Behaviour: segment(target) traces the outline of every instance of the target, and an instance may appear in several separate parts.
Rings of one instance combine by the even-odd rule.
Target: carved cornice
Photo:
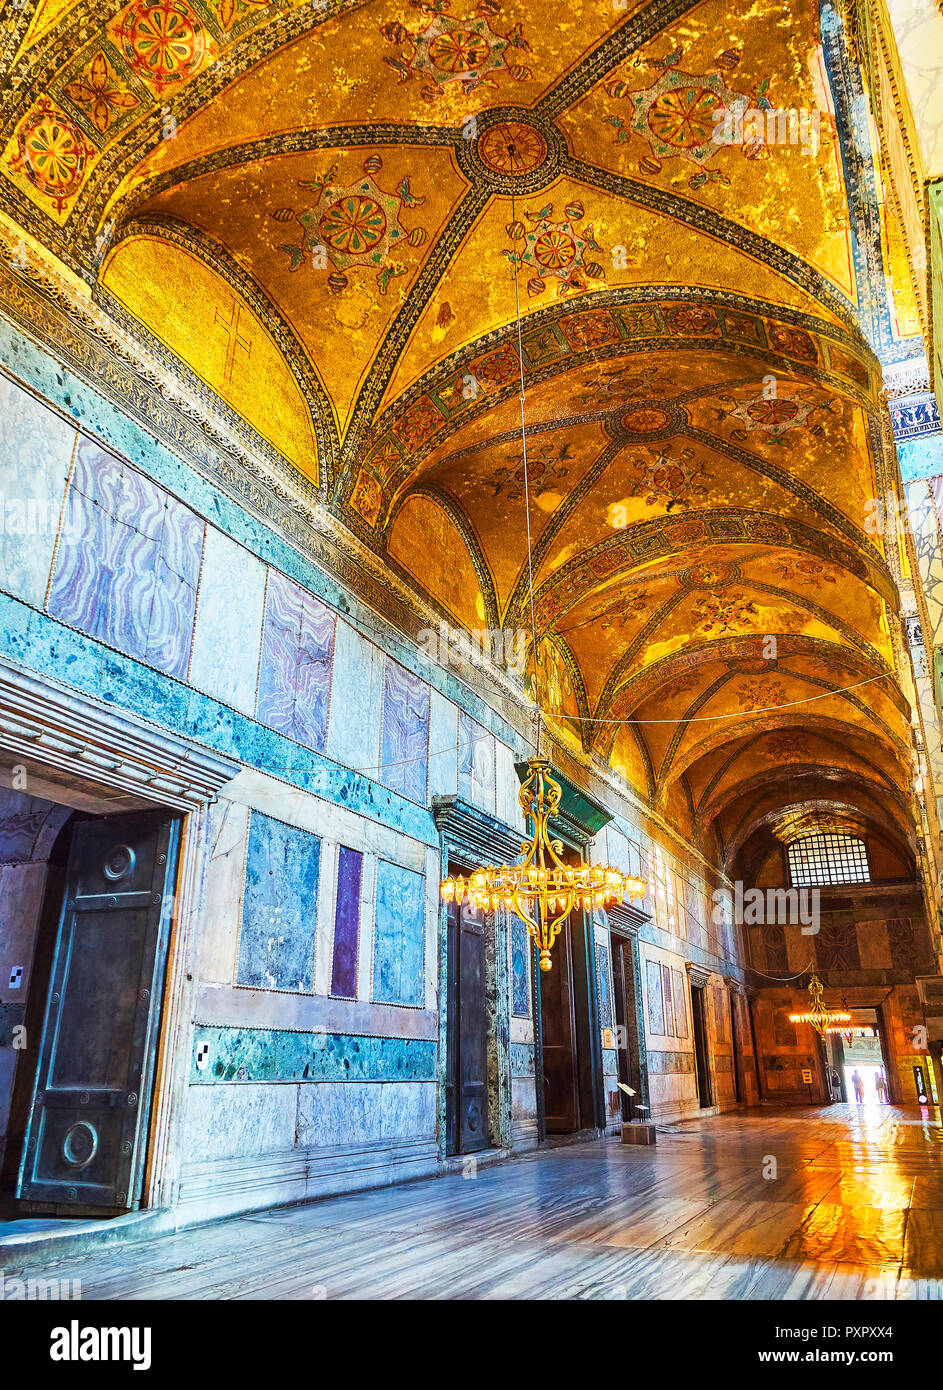
[[[40,679],[5,664],[0,665],[0,748],[29,764],[40,763],[66,772],[81,782],[88,780],[183,810],[215,800],[220,788],[239,772],[239,764],[162,729],[157,730],[134,716],[94,700],[77,691],[56,686],[47,678]]]
[[[435,796],[432,802],[432,813],[437,827],[445,840],[448,857],[472,865],[481,863],[510,864],[516,862],[521,854],[521,836],[503,822],[457,796]]]

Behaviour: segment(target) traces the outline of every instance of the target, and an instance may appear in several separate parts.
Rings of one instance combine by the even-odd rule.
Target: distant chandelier
[[[450,876],[441,882],[441,896],[446,902],[467,903],[480,910],[511,909],[525,925],[539,950],[539,967],[544,972],[552,970],[551,949],[569,913],[578,906],[587,911],[612,907],[627,896],[644,897],[646,881],[611,868],[584,864],[569,866],[562,861],[563,843],[550,835],[549,823],[558,810],[562,796],[560,784],[550,776],[550,759],[540,756],[541,712],[539,685],[538,639],[535,615],[525,406],[526,402],[518,260],[513,260],[516,328],[520,376],[520,408],[527,551],[528,588],[534,667],[534,698],[537,711],[536,748],[517,799],[530,825],[531,839],[520,844],[523,861],[519,866],[479,865],[468,878]],[[507,143],[506,155],[511,176],[511,221],[516,220],[515,183],[518,151],[513,143]]]
[[[812,1026],[823,1040],[834,1025],[851,1023],[851,1014],[845,1010],[829,1011],[821,1000],[824,988],[814,971],[808,987],[812,1002],[808,1012],[789,1014],[789,1021],[793,1023],[806,1023]]]
[[[531,840],[522,842],[523,863],[517,867],[485,865],[476,869],[467,880],[461,876],[445,878],[440,887],[445,902],[467,902],[479,910],[511,909],[523,921],[540,951],[540,970],[549,971],[552,967],[550,952],[569,912],[576,906],[587,910],[607,908],[621,902],[625,896],[643,897],[646,887],[645,880],[610,868],[590,865],[567,866],[562,860],[563,842],[550,836],[549,821],[558,810],[561,798],[561,785],[549,775],[550,760],[535,755],[528,761],[528,774],[519,792],[519,803],[532,828]]]

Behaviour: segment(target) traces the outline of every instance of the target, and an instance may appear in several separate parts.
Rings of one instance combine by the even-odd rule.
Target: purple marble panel
[[[334,931],[331,995],[353,999],[357,997],[358,955],[362,869],[363,854],[340,845],[339,853]]]
[[[181,679],[187,675],[205,526],[197,516],[131,467],[93,441],[83,437],[79,444],[48,605],[51,615],[133,657]]]
[[[263,638],[257,709],[257,717],[272,728],[319,752],[324,750],[327,732],[335,635],[335,620],[331,611],[301,587],[274,571],[270,571]]]
[[[385,670],[382,737],[382,779],[386,786],[421,804],[425,804],[427,783],[430,697],[428,688],[423,681],[391,660],[387,660]]]

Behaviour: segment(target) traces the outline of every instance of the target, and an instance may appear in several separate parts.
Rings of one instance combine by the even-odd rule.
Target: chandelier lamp
[[[845,1010],[828,1010],[822,1000],[824,987],[814,971],[808,987],[811,1000],[809,1011],[789,1014],[789,1020],[793,1023],[806,1023],[813,1027],[823,1041],[831,1029],[834,1032],[844,1032],[835,1025],[851,1023],[851,1014]]]
[[[441,897],[447,902],[466,902],[480,910],[510,909],[523,921],[538,948],[540,969],[547,972],[552,968],[551,949],[567,917],[574,908],[603,909],[622,902],[626,896],[643,897],[646,890],[645,880],[611,868],[584,864],[571,867],[562,861],[563,844],[552,836],[548,825],[561,804],[561,785],[549,773],[549,759],[535,756],[528,761],[528,772],[519,794],[519,803],[531,826],[531,838],[520,845],[524,861],[517,867],[481,865],[466,879],[461,876],[446,878],[441,885]]]
[[[518,798],[531,838],[521,843],[522,862],[517,866],[481,864],[466,879],[460,875],[442,880],[440,894],[446,903],[468,903],[477,910],[510,910],[524,923],[539,952],[539,968],[545,972],[552,969],[551,949],[570,912],[576,907],[588,911],[608,908],[622,902],[626,896],[643,897],[647,888],[644,880],[609,867],[586,864],[568,865],[563,860],[563,842],[552,835],[549,824],[561,805],[561,785],[550,775],[550,760],[540,754],[542,716],[539,686],[539,647],[535,616],[525,406],[526,402],[518,259],[513,261],[515,312],[520,372],[520,406],[529,598],[534,674],[534,697],[537,719],[534,755],[529,760]],[[516,218],[515,191],[517,152],[512,138],[506,144],[506,156],[511,173],[511,221]]]

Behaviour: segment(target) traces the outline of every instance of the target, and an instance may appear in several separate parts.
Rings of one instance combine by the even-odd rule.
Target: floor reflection
[[[938,1110],[849,1105],[793,1110],[756,1109],[661,1128],[656,1148],[623,1147],[616,1139],[565,1145],[478,1170],[472,1178],[455,1175],[263,1212],[122,1249],[90,1253],[80,1262],[47,1269],[62,1278],[81,1277],[84,1298],[315,1298],[327,1298],[864,1299],[943,1297],[943,1124]]]

